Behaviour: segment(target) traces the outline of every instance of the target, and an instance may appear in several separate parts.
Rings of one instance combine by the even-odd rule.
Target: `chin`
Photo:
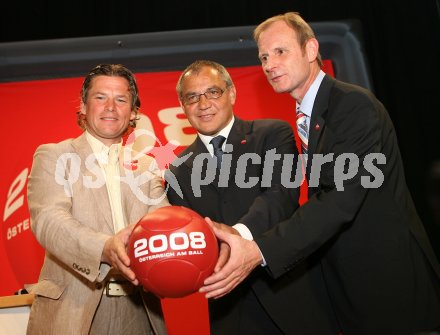
[[[213,136],[214,135],[219,131],[218,129],[206,128],[202,128],[198,130],[201,134],[209,136]]]
[[[288,91],[285,87],[281,86],[282,85],[272,83],[272,86],[275,92],[278,93],[284,93]]]
[[[212,131],[208,130],[210,131],[200,131],[201,134],[208,136],[213,136],[217,134],[217,133],[216,131]]]
[[[277,93],[290,93],[290,90],[286,88],[278,87],[275,88],[274,86],[274,91]]]

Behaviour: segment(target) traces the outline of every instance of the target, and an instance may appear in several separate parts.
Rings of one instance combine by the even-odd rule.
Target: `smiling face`
[[[136,113],[132,109],[131,99],[132,99],[129,89],[129,84],[126,78],[115,76],[109,76],[102,75],[93,77],[86,101],[81,103],[81,112],[85,117],[87,131],[92,135],[108,146],[121,141],[122,136],[128,128],[130,120],[132,120],[136,117]]]
[[[269,82],[277,93],[289,93],[297,100],[301,101],[320,69],[316,60],[318,52],[318,43],[316,39],[312,38],[308,40],[303,49],[299,43],[296,32],[283,21],[276,21],[267,27],[259,36],[258,43],[259,56],[263,70]]]
[[[181,87],[181,95],[183,98],[180,102],[182,108],[192,126],[200,133],[206,135],[215,135],[225,127],[231,120],[233,116],[233,105],[235,104],[236,92],[234,85],[227,88],[226,84],[217,70],[208,66],[204,66],[201,70],[196,72],[190,71],[185,74],[182,80]],[[208,99],[202,94],[198,102],[191,104],[185,103],[185,97],[200,94],[217,89],[220,89],[224,91],[221,97],[214,99]]]

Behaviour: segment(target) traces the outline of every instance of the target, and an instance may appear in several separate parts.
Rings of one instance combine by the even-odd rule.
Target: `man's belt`
[[[116,280],[109,280],[107,282],[103,293],[108,297],[117,297],[130,295],[134,293],[135,291],[135,286],[128,281]]]

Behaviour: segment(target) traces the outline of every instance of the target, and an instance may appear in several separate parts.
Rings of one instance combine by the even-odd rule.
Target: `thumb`
[[[205,220],[212,229],[215,225],[213,221],[208,217],[205,217]]]
[[[129,224],[126,228],[126,231],[130,234],[131,234],[135,227],[137,223],[133,223]]]
[[[223,229],[218,228],[214,225],[213,224],[212,228],[217,238],[218,239],[229,244],[228,242],[231,234],[226,231],[222,230]]]

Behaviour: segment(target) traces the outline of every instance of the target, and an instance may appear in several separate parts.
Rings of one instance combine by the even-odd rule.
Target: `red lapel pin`
[[[246,144],[247,141],[245,139],[241,140],[240,144],[241,143],[242,144]]]
[[[319,124],[316,124],[315,126],[315,130],[317,130],[317,132],[320,128]]]
[[[138,160],[133,160],[129,162],[125,162],[124,165],[125,168],[132,171],[137,170],[138,166]]]

